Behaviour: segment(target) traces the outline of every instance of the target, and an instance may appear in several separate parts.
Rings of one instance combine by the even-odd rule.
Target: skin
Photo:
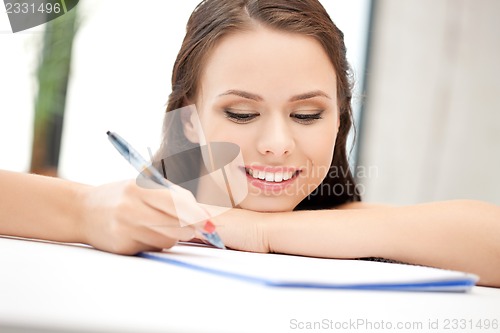
[[[270,171],[287,168],[301,173],[286,188],[275,190],[253,186],[250,181],[248,197],[240,204],[241,208],[259,211],[290,211],[322,182],[331,164],[339,124],[335,69],[317,40],[300,35],[278,32],[263,28],[258,28],[249,32],[231,35],[220,42],[209,58],[200,81],[200,91],[196,103],[205,136],[210,141],[223,141],[236,143],[240,147],[246,167]],[[244,50],[235,57],[234,50]],[[240,119],[241,115],[249,118]]]
[[[319,184],[321,176],[313,168],[322,169],[331,159],[338,122],[334,70],[315,41],[302,36],[264,30],[258,26],[254,30],[229,36],[218,45],[208,59],[200,83],[201,88],[196,102],[206,135],[209,139],[235,142],[241,146],[246,165],[299,167],[305,169],[296,180],[295,186]],[[250,196],[240,204],[242,209],[232,209],[218,215],[214,213],[213,222],[226,245],[234,249],[259,252],[273,252],[332,258],[351,258],[375,256],[412,263],[471,272],[480,275],[480,285],[500,287],[500,207],[475,201],[452,201],[400,207],[385,207],[360,203],[347,204],[337,209],[293,212],[293,208],[305,196],[292,191],[290,195],[263,194],[250,187]],[[169,248],[179,240],[189,240],[195,236],[191,228],[180,228],[169,190],[150,190],[138,187],[134,181],[115,183],[96,187],[40,176],[0,171],[0,234],[65,242],[85,243],[102,250],[122,254],[132,254],[142,251]],[[246,124],[235,123],[219,112],[229,106],[240,110],[256,112],[260,115]],[[325,109],[322,118],[310,124],[298,123],[291,115],[307,110]],[[290,102],[291,97],[318,90],[325,92],[330,98],[317,96],[306,101]],[[257,102],[231,94],[217,97],[225,92],[237,89],[263,97]]]
[[[135,181],[120,182],[94,187],[49,177],[11,172],[0,170],[0,182],[2,186],[0,193],[0,235],[5,235],[64,242],[89,244],[98,249],[119,254],[133,254],[143,251],[170,248],[179,240],[191,240],[195,235],[192,228],[180,228],[169,190],[151,190],[137,186]]]
[[[251,31],[232,35],[220,42],[208,59],[200,84],[201,88],[196,103],[207,140],[236,142],[241,148],[246,165],[274,166],[278,165],[304,167],[304,172],[290,192],[270,196],[258,191],[250,183],[248,198],[240,205],[243,209],[230,211],[214,218],[223,239],[229,247],[245,251],[285,253],[318,257],[343,258],[369,257],[374,256],[412,263],[471,272],[479,275],[481,284],[500,287],[500,208],[489,204],[471,201],[453,201],[403,207],[388,207],[359,203],[347,204],[334,210],[292,212],[293,208],[305,197],[299,188],[318,186],[322,179],[309,176],[322,174],[307,167],[313,165],[319,170],[327,170],[330,164],[338,126],[335,71],[320,44],[311,38],[296,34],[284,33],[257,27]],[[306,125],[298,123],[291,117],[296,111],[325,109],[323,118]],[[236,123],[223,115],[226,108],[245,114],[259,114],[248,123]],[[295,104],[288,102],[292,96],[304,94],[311,90],[326,92],[330,98],[316,97]],[[233,93],[226,92],[239,91],[262,97],[258,101]],[[235,55],[234,50],[243,50]]]

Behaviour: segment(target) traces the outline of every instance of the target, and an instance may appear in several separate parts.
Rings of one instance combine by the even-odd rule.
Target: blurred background
[[[355,81],[354,104],[357,135],[351,154],[352,166],[366,201],[394,204],[409,204],[437,200],[465,198],[478,199],[500,204],[500,94],[500,23],[496,17],[500,10],[500,2],[494,0],[322,0],[336,25],[345,33],[349,60],[353,68]],[[163,114],[170,90],[171,69],[183,38],[187,19],[200,0],[169,1],[155,0],[132,1],[128,0],[82,0],[72,11],[46,24],[13,34],[5,10],[0,11],[0,169],[51,174],[82,183],[97,184],[136,177],[136,173],[107,141],[106,130],[116,131],[125,137],[146,156],[160,145]]]
[[[366,108],[361,120],[359,166],[376,166],[379,174],[361,179],[366,188],[366,200],[400,204],[409,204],[429,201],[466,198],[484,200],[500,205],[500,21],[497,16],[500,11],[500,0],[385,0],[374,2],[374,20],[371,31],[366,97]]]

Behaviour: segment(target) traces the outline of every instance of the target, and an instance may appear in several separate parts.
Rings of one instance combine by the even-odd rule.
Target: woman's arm
[[[87,186],[54,178],[4,171],[0,169],[0,234],[65,242],[82,242],[83,238],[82,226],[78,217],[83,215],[83,207],[78,199],[78,194]]]
[[[192,228],[180,228],[168,190],[152,190],[139,187],[132,181],[109,184],[96,187],[79,184],[55,178],[5,171],[0,170],[0,235],[41,239],[62,242],[85,243],[106,251],[123,254],[134,254],[141,251],[168,248],[174,245],[177,239],[190,240],[194,235]]]
[[[284,253],[318,257],[341,258],[380,257],[405,262],[474,273],[480,276],[480,284],[500,287],[500,207],[485,203],[473,201],[451,201],[400,207],[390,207],[366,209],[346,209],[290,212],[286,213],[259,213],[237,210],[215,219],[222,237],[228,246],[242,250]],[[250,219],[256,223],[248,223]]]

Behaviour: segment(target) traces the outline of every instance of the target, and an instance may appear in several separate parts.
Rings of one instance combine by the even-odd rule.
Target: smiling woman
[[[178,148],[171,144],[181,137],[192,146],[205,144],[194,134],[200,126],[208,142],[224,141],[240,147],[244,163],[233,172],[239,172],[248,188],[248,195],[237,207],[220,213],[219,207],[206,206],[223,241],[229,248],[257,252],[273,252],[332,258],[378,257],[411,263],[465,271],[480,275],[479,284],[500,287],[500,207],[486,203],[465,200],[398,207],[383,207],[361,203],[348,167],[345,145],[351,122],[351,86],[342,33],[336,27],[318,0],[205,0],[194,11],[189,21],[185,38],[173,69],[172,86],[164,126],[164,141],[156,157],[169,157]],[[153,190],[139,187],[134,181],[110,184],[94,187],[29,175],[0,172],[0,234],[86,243],[103,250],[125,254],[172,247],[178,239],[189,240],[194,236],[190,228],[180,228],[173,194],[166,190]],[[175,110],[187,108],[196,105],[200,122]],[[25,210],[24,201],[33,203],[29,210]]]
[[[235,143],[241,148],[245,165],[241,170],[247,179],[248,195],[238,207],[214,218],[228,247],[250,251],[287,253],[312,256],[341,258],[380,257],[413,263],[474,272],[481,276],[481,283],[500,286],[499,273],[500,253],[500,232],[500,209],[493,205],[470,201],[444,202],[396,208],[382,207],[362,203],[346,159],[346,138],[351,126],[351,87],[343,37],[319,2],[315,0],[300,1],[280,0],[205,0],[194,11],[188,23],[186,36],[174,66],[172,80],[172,89],[166,113],[191,104],[196,106],[207,141],[223,141]],[[157,156],[170,156],[171,142],[178,136],[174,129],[182,128],[187,137],[194,125],[179,118],[175,124],[169,121],[164,124],[164,142]],[[342,172],[327,172],[332,169]]]
[[[173,90],[166,111],[171,111],[192,103],[196,105],[208,141],[229,141],[241,146],[247,170],[259,170],[259,176],[249,175],[249,195],[240,207],[260,211],[287,211],[295,209],[330,208],[345,203],[360,200],[347,160],[346,143],[352,120],[350,71],[342,35],[319,2],[255,1],[205,1],[200,4],[190,18],[186,35],[173,70],[172,83]],[[173,154],[169,145],[178,135],[173,129],[182,127],[176,122],[165,125],[165,138],[156,159]],[[329,173],[331,167],[339,168],[345,172]],[[283,182],[284,171],[294,176]],[[343,189],[332,196],[332,188]],[[276,178],[281,180],[277,185]]]

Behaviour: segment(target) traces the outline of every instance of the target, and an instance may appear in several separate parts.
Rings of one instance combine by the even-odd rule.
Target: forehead
[[[230,34],[218,42],[206,60],[200,80],[200,88],[204,95],[216,94],[229,89],[240,89],[258,93],[269,98],[276,97],[278,98],[313,90],[322,90],[336,97],[336,79],[335,70],[326,52],[320,43],[312,37],[299,34],[274,30],[260,26],[248,31]]]

